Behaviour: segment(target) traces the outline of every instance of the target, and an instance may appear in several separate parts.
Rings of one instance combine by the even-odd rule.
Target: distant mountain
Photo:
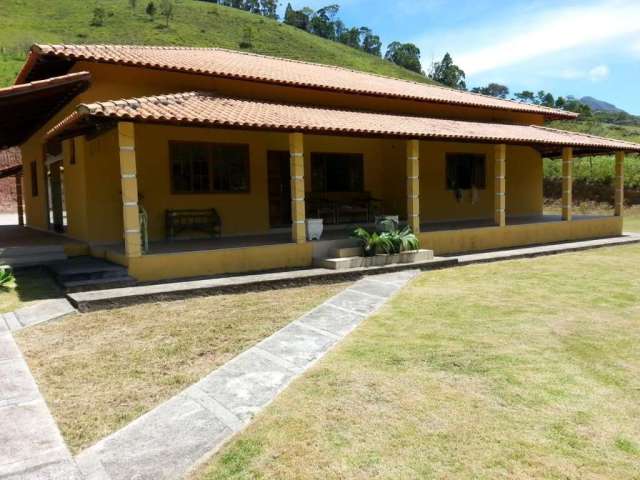
[[[600,112],[615,113],[627,113],[623,110],[618,108],[614,105],[605,101],[596,99],[596,98],[589,96],[584,97],[580,98],[580,102],[587,105],[594,111]]]

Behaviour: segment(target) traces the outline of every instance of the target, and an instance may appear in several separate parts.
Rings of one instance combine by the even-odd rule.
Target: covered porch
[[[531,126],[491,124],[247,102],[201,94],[185,94],[113,104],[109,103],[87,106],[49,133],[49,139],[87,142],[74,148],[76,152],[92,151],[91,142],[101,142],[100,158],[83,159],[118,165],[108,176],[119,177],[121,213],[105,212],[103,222],[112,222],[114,233],[124,239],[94,247],[93,253],[129,267],[130,274],[140,280],[151,280],[311,266],[313,259],[327,257],[333,248],[354,245],[350,235],[355,225],[371,225],[376,215],[396,215],[418,235],[423,248],[432,249],[436,255],[620,235],[622,231],[622,196],[624,153],[638,150],[638,145]],[[573,156],[616,151],[616,185],[615,216],[573,216],[571,193]],[[215,209],[222,222],[213,239],[167,235],[168,212],[182,209]],[[564,183],[562,215],[543,216],[542,157],[562,158]],[[306,220],[311,217],[324,219],[326,228],[320,240],[307,240]],[[327,182],[341,172],[337,184],[330,187]],[[196,107],[211,117],[191,113]],[[335,170],[327,176],[329,164]]]

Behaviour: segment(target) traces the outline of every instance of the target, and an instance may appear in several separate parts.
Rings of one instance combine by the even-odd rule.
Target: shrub
[[[104,21],[106,16],[106,14],[105,10],[101,7],[96,7],[93,12],[93,17],[91,22],[90,25],[93,26],[99,27],[104,25]]]
[[[2,267],[4,268],[0,268],[0,287],[6,288],[7,287],[9,283],[11,283],[15,280],[14,276],[11,271],[11,269],[7,267]]]
[[[391,245],[389,239],[383,234],[379,234],[376,232],[370,232],[361,227],[357,227],[353,232],[352,236],[360,241],[364,251],[364,256],[369,257],[381,252],[387,253],[390,251]]]
[[[386,239],[390,247],[388,253],[399,253],[403,251],[416,250],[419,248],[419,241],[409,226],[405,227],[404,229],[400,230],[395,222],[388,220],[384,220],[381,224],[384,228],[385,231],[380,235]]]

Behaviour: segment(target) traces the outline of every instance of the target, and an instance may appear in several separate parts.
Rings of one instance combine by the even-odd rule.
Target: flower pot
[[[400,259],[400,254],[398,253],[393,253],[395,254],[390,254],[386,255],[386,262],[385,262],[387,265],[399,263]]]
[[[405,251],[400,253],[399,263],[407,263],[420,262],[429,260],[433,258],[433,252],[430,250],[419,249],[421,250]]]
[[[306,218],[307,236],[307,240],[318,240],[321,238],[323,231],[323,218]]]

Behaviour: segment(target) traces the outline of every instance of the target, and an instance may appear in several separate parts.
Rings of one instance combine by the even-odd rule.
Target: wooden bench
[[[209,234],[213,237],[217,236],[221,234],[221,219],[215,208],[209,209],[188,209],[166,210],[166,236],[168,240],[171,240],[181,233],[187,231],[197,231]]]

